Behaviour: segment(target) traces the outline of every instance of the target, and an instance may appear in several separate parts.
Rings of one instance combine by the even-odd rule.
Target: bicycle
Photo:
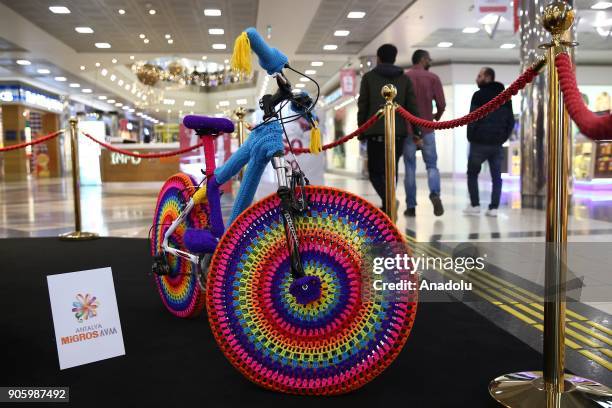
[[[394,255],[406,253],[407,249],[403,236],[384,213],[364,199],[339,189],[310,185],[301,169],[285,165],[284,124],[300,115],[313,123],[312,112],[319,95],[314,100],[304,93],[295,94],[283,70],[288,69],[304,76],[289,66],[287,57],[278,50],[268,46],[254,28],[243,33],[265,70],[276,78],[277,92],[261,97],[260,106],[264,113],[263,121],[254,127],[246,141],[222,166],[215,168],[213,138],[223,132],[233,132],[233,124],[228,119],[189,115],[182,122],[203,139],[206,165],[203,183],[197,184],[189,175],[177,174],[167,179],[158,197],[151,241],[153,272],[163,302],[170,312],[179,317],[196,317],[206,304],[209,322],[218,345],[233,366],[253,382],[268,389],[289,393],[323,395],[346,393],[362,386],[382,372],[400,352],[410,332],[416,313],[416,290],[399,299],[371,296],[367,283],[369,278],[365,264],[369,248],[386,245]],[[246,168],[226,230],[221,213],[219,187],[240,171],[246,163]],[[269,161],[273,165],[278,185],[277,192],[251,205],[261,173]],[[300,113],[282,118],[282,107],[289,103]],[[416,274],[409,277],[416,282]]]

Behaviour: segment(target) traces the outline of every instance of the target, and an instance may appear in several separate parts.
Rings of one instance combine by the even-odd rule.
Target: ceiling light
[[[212,45],[212,48],[215,49],[220,49],[218,50],[226,49],[226,44],[220,43],[216,43]]]
[[[195,101],[189,100],[185,100],[184,102],[184,106],[192,107],[195,106]]]
[[[168,39],[172,38],[171,37],[171,34],[165,34],[165,38]]]
[[[75,31],[82,34],[90,34],[94,33],[94,30],[90,27],[75,27]]]
[[[301,83],[299,83],[295,85],[295,87],[300,88],[304,88],[305,86],[305,84]]]
[[[354,19],[359,19],[363,18],[366,14],[365,12],[357,11],[352,11],[347,14],[347,18]]]
[[[243,99],[245,98],[241,99],[237,99],[236,102],[237,105],[246,105],[247,103],[247,99]]]
[[[124,82],[121,78],[118,82],[119,87],[120,86],[123,86]]]
[[[70,82],[69,87],[74,88],[79,88],[80,86],[80,84],[76,83],[71,83]]]
[[[591,9],[598,10],[603,10],[612,7],[612,2],[609,2],[601,1],[591,6]]]
[[[127,12],[123,9],[119,9],[118,12],[119,14],[123,15]]]
[[[130,55],[130,58],[129,56],[130,60],[134,60],[135,58],[135,56],[134,55]]]
[[[325,64],[321,61],[313,61],[312,63],[311,61],[311,66],[315,67],[319,67],[324,65]]]
[[[116,75],[112,74],[110,77],[110,80],[114,82],[116,79]]]
[[[349,30],[337,30],[334,32],[334,36],[342,37],[347,36],[351,33],[350,32]]]
[[[115,100],[113,99],[109,99],[108,98],[107,103],[114,104],[115,102]]]
[[[149,42],[149,39],[147,38],[146,38],[142,41],[146,44],[150,43]]]
[[[131,113],[135,112],[135,109],[133,108],[131,108],[127,110]]]
[[[308,75],[315,75],[317,71],[315,70],[311,70],[312,69],[308,70],[305,70],[305,74]]]
[[[323,46],[323,50],[335,50],[339,47],[337,45],[333,44],[327,44]]]
[[[223,101],[219,101],[219,106],[229,106],[230,104],[230,102],[225,100]]]
[[[154,15],[156,14],[156,10],[154,9],[150,9],[149,12],[150,15]]]
[[[480,28],[476,27],[466,27],[461,31],[464,33],[468,34],[472,34],[476,33],[480,31]]]
[[[96,67],[100,67],[101,63],[100,65],[100,62],[96,62],[95,65]]]
[[[26,65],[31,65],[31,62],[29,60],[21,59],[19,60],[18,60],[15,62],[19,65],[28,66]]]
[[[59,82],[65,82],[67,80],[66,77],[60,76],[56,77],[54,79]]]
[[[104,69],[101,70],[101,74],[102,76],[106,76],[108,74],[108,70],[104,68]]]
[[[516,44],[512,43],[505,43],[499,46],[501,47],[499,48],[504,49],[512,49],[516,47]]]
[[[299,80],[301,81],[299,82],[309,82],[310,80],[310,79],[305,77],[301,77]]]
[[[139,33],[139,38],[142,39],[146,38],[146,35],[142,33],[140,35]]]
[[[106,97],[107,96],[102,95],[98,96],[98,99],[101,100],[105,100],[108,98]]]
[[[123,104],[119,102],[118,102],[114,104],[116,105],[115,106],[119,107],[123,106]]]
[[[221,10],[219,9],[204,9],[204,15],[207,16],[221,16]]]
[[[207,60],[207,56],[205,54],[203,57],[202,55],[202,60]]]
[[[110,61],[114,64],[115,64],[119,61],[115,58],[114,58]]]
[[[125,110],[129,110],[130,109],[128,105],[126,105],[121,107],[123,108],[121,109]]]
[[[126,84],[124,89],[128,91],[132,88],[131,87],[129,84]]]
[[[111,48],[111,44],[106,42],[99,42],[94,44],[96,48],[106,49]]]
[[[222,28],[209,28],[208,33],[211,35],[223,35],[224,33],[224,29]]]
[[[167,40],[168,44],[173,44],[173,39],[169,39]]]
[[[171,113],[172,111],[173,110],[169,109],[168,108],[167,113]]]
[[[39,69],[36,71],[40,74],[49,74],[50,72],[50,70],[42,68],[43,69]]]
[[[62,6],[50,6],[49,9],[52,13],[57,14],[70,14],[70,10],[66,7]]]
[[[437,47],[444,48],[448,48],[453,46],[453,43],[451,42],[439,42],[437,45]]]
[[[229,62],[229,59],[225,59],[224,62],[226,64],[230,63]]]
[[[163,104],[166,105],[173,105],[175,104],[175,100],[173,99],[163,99]]]
[[[83,91],[81,92],[86,93],[92,93],[92,89],[86,88],[85,88],[81,90]]]

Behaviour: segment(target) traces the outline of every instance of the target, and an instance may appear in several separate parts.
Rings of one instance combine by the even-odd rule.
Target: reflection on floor
[[[511,333],[538,350],[541,344],[541,302],[544,272],[543,260],[545,211],[520,208],[520,193],[518,183],[512,180],[505,181],[501,212],[497,218],[463,215],[462,211],[468,203],[465,179],[444,178],[442,182],[442,197],[446,214],[434,218],[424,179],[417,179],[419,188],[416,218],[403,218],[405,196],[402,187],[398,187],[399,212],[398,227],[405,233],[416,252],[438,256],[452,255],[458,246],[465,249],[465,242],[489,258],[485,275],[465,275],[475,283],[476,299],[472,299],[474,308]],[[609,384],[611,379],[612,332],[610,328],[612,309],[612,278],[609,273],[612,262],[612,196],[599,195],[593,196],[576,194],[573,199],[569,228],[569,274],[578,284],[579,293],[571,292],[581,301],[568,304],[571,321],[568,325],[568,367],[575,372]],[[0,237],[54,236],[74,228],[72,194],[69,178],[50,180],[35,180],[19,183],[0,183]],[[97,232],[104,236],[147,237],[160,183],[108,183],[101,187],[82,187],[83,230]],[[353,192],[377,204],[379,200],[368,181],[334,174],[326,174],[326,184]],[[490,191],[488,180],[483,179],[481,185],[482,208],[486,208]],[[223,209],[226,216],[231,208],[231,193],[223,196]],[[425,278],[448,280],[441,272]]]

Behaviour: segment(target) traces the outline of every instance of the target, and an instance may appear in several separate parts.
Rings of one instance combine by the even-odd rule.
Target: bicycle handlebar
[[[249,40],[252,51],[259,57],[259,65],[270,75],[281,72],[282,70],[288,62],[287,56],[277,49],[269,46],[253,26],[245,30]]]

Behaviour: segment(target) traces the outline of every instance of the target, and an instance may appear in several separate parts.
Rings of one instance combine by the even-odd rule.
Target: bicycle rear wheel
[[[241,214],[222,238],[213,258],[209,272],[206,302],[210,325],[220,348],[235,368],[252,381],[268,389],[295,394],[327,395],[346,393],[362,386],[381,373],[398,355],[409,335],[416,313],[417,292],[412,291],[400,301],[365,296],[369,272],[363,266],[369,248],[378,245],[395,244],[397,253],[407,253],[407,248],[402,235],[385,214],[364,199],[337,189],[322,187],[305,187],[311,210],[293,219],[300,243],[300,253],[306,274],[318,276],[322,282],[320,299],[306,305],[298,304],[289,292],[291,281],[289,257],[280,212],[280,201],[274,194],[256,203]],[[408,277],[416,284],[417,274]]]
[[[194,317],[200,314],[203,309],[205,293],[198,281],[198,266],[186,259],[166,253],[166,259],[170,269],[169,275],[153,275],[162,300],[167,309],[176,316],[185,318]],[[195,188],[195,182],[189,175],[178,173],[167,179],[159,193],[153,223],[152,233],[150,238],[152,255],[155,256],[163,252],[162,248],[164,235],[172,223],[179,215],[185,204],[189,199]],[[195,228],[199,229],[208,227],[208,208],[206,204],[197,204],[169,238],[169,245],[175,248],[185,250],[183,243],[183,235],[187,228]]]

